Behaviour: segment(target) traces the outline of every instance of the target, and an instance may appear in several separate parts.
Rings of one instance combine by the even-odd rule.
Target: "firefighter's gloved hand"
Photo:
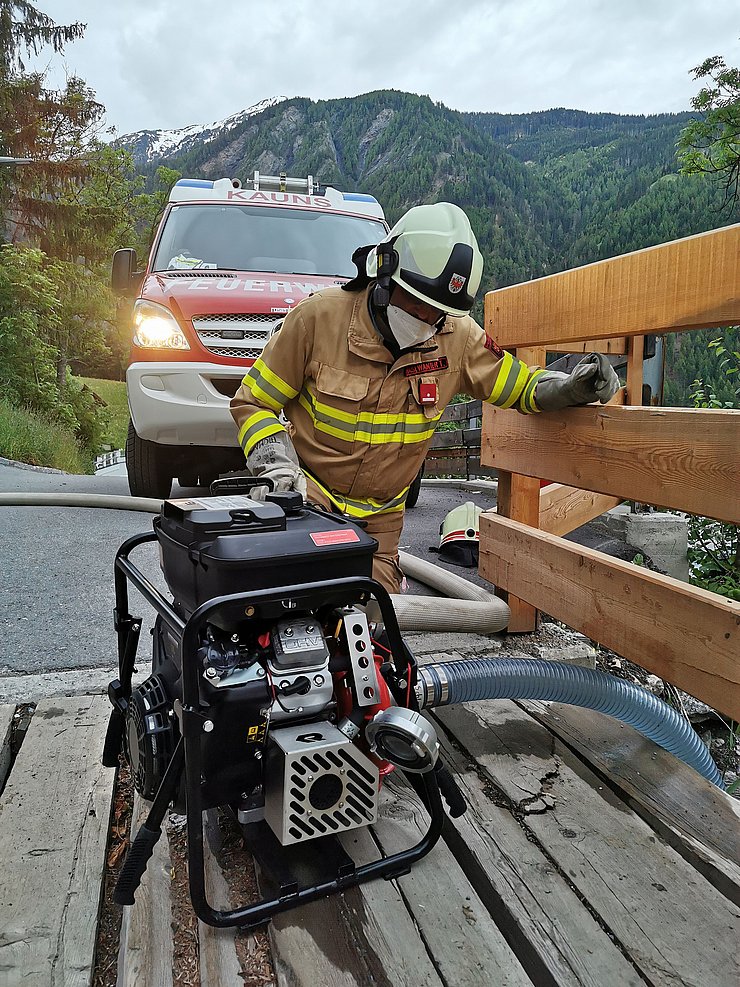
[[[604,354],[592,353],[583,358],[574,368],[570,375],[554,371],[546,371],[537,378],[534,399],[537,406],[543,411],[555,411],[572,406],[584,405],[597,401],[605,404],[615,395],[620,386],[619,379]]]
[[[247,457],[247,466],[253,476],[266,477],[273,481],[275,491],[297,490],[305,499],[307,492],[306,479],[300,467],[297,455],[290,439],[286,433],[282,432],[268,437],[257,443]],[[264,500],[268,490],[268,486],[256,486],[250,492],[250,496],[257,500]]]

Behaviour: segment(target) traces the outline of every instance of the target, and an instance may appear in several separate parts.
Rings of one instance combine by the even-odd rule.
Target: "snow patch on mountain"
[[[121,136],[116,140],[116,144],[132,151],[136,165],[148,164],[158,159],[185,152],[196,142],[206,143],[242,124],[246,120],[287,99],[284,95],[265,99],[250,107],[221,120],[206,125],[198,124],[172,130],[146,130]]]

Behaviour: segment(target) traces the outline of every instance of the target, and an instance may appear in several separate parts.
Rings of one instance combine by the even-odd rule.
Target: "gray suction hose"
[[[506,658],[483,658],[431,664],[419,667],[416,691],[420,709],[490,699],[533,699],[559,702],[591,709],[610,715],[626,723],[697,770],[712,783],[724,790],[721,774],[704,744],[688,722],[666,703],[642,687],[599,671],[556,661]]]

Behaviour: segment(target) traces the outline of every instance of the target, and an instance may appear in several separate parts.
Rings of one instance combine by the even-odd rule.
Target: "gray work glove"
[[[306,479],[302,471],[293,445],[286,432],[282,432],[266,438],[257,443],[247,457],[247,467],[253,476],[270,478],[273,482],[275,491],[297,490],[305,499],[307,492]],[[268,490],[268,486],[255,486],[249,494],[254,500],[264,500]]]
[[[584,357],[574,368],[570,374],[566,374],[554,371],[546,371],[537,378],[534,397],[537,406],[543,411],[556,411],[567,407],[583,405],[598,401],[604,404],[611,399],[620,387],[619,379],[604,354],[593,353]]]

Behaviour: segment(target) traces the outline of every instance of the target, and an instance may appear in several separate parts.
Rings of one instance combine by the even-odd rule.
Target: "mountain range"
[[[315,101],[304,98],[271,98],[217,123],[171,131],[144,131],[119,138],[117,143],[131,151],[138,170],[149,176],[163,163],[190,178],[240,178],[245,184],[257,169],[264,174],[310,175],[345,191],[363,191],[378,197],[391,224],[411,205],[442,200],[456,202],[468,212],[485,258],[484,290],[498,287],[738,221],[740,212],[723,206],[723,193],[707,178],[680,175],[675,144],[691,113],[644,116],[592,113],[562,108],[522,114],[456,112],[424,96],[388,90],[342,99]]]

